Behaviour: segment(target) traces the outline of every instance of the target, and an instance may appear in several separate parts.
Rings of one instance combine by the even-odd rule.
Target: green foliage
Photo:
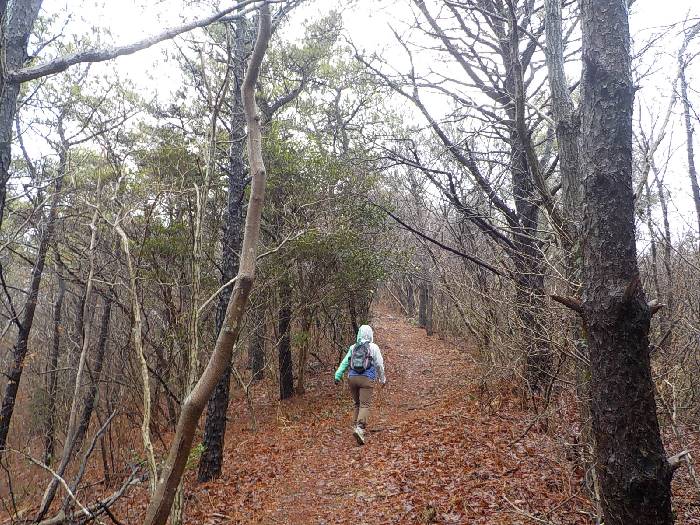
[[[186,464],[185,468],[187,471],[195,469],[200,461],[201,457],[205,450],[205,445],[201,442],[195,446],[191,448]]]
[[[289,239],[271,260],[265,262],[265,270],[277,276],[287,273],[296,297],[296,304],[312,308],[319,304],[334,308],[345,308],[349,297],[356,297],[361,301],[368,301],[387,271],[387,260],[394,258],[394,247],[385,241],[385,218],[378,209],[369,203],[368,196],[378,191],[379,179],[377,174],[357,166],[323,149],[316,144],[300,141],[278,126],[273,126],[265,140],[265,156],[270,174],[268,198],[264,215],[266,219],[267,243],[273,246]]]

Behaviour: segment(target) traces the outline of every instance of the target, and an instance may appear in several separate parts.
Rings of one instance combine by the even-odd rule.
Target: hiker
[[[386,382],[383,358],[379,348],[373,341],[373,329],[368,325],[361,325],[358,331],[356,343],[351,346],[339,366],[335,374],[335,384],[339,383],[347,369],[350,368],[349,376],[349,387],[354,403],[353,435],[361,446],[365,443],[365,434],[374,385],[377,378],[383,386]]]

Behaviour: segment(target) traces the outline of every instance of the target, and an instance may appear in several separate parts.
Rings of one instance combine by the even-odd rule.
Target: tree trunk
[[[60,352],[60,344],[61,334],[64,329],[62,325],[62,307],[66,288],[65,281],[60,271],[60,266],[57,265],[56,273],[58,284],[58,291],[54,308],[54,321],[53,338],[47,371],[47,391],[46,424],[43,462],[47,465],[51,465],[54,454],[55,428],[56,420],[55,414],[56,406],[57,385],[58,373],[57,375],[58,360]]]
[[[668,214],[668,203],[666,198],[666,194],[663,182],[653,162],[651,166],[654,173],[662,215],[663,227],[663,261],[666,279],[665,284],[665,300],[663,301],[667,306],[660,311],[661,318],[660,325],[662,334],[662,346],[667,346],[672,344],[673,338],[673,325],[672,321],[674,313],[675,304],[674,297],[674,282],[672,268],[672,251],[670,224]]]
[[[246,38],[247,26],[244,18],[237,21],[235,31],[235,50],[232,54],[229,66],[232,70],[233,81],[230,130],[231,142],[229,150],[228,175],[228,204],[222,244],[222,285],[231,281],[238,270],[238,261],[243,225],[243,204],[245,187],[244,136],[245,119],[240,88],[243,81],[244,63],[247,52]],[[199,465],[198,480],[204,482],[219,477],[221,473],[226,426],[226,417],[230,394],[231,365],[230,363],[216,387],[208,405],[203,439],[204,449]],[[217,333],[221,331],[232,290],[232,284],[220,292],[216,315],[216,327]]]
[[[686,136],[686,150],[687,154],[688,170],[694,202],[696,210],[698,225],[698,233],[700,236],[700,188],[694,158],[694,131],[691,119],[691,110],[688,95],[688,88],[685,71],[684,57],[679,57],[681,62],[679,75],[681,86],[681,100],[683,105]]]
[[[54,193],[44,232],[41,237],[34,266],[32,270],[29,291],[23,310],[22,318],[19,322],[18,332],[12,355],[12,362],[6,375],[7,379],[0,409],[0,455],[5,448],[20,382],[24,367],[24,362],[28,349],[28,342],[34,318],[47,253],[52,240],[58,213],[58,205],[60,201],[65,169],[66,158],[64,153],[59,162],[59,173],[55,182]]]
[[[627,2],[623,0],[581,0],[583,66],[582,83],[582,164],[586,210],[583,235],[584,291],[583,312],[588,333],[591,365],[592,426],[595,438],[596,469],[600,483],[602,508],[606,525],[661,525],[673,523],[670,487],[672,471],[666,458],[657,419],[648,343],[648,333],[651,315],[641,285],[637,262],[634,219],[634,193],[632,187],[632,118],[634,91],[631,75],[630,45]]]
[[[428,281],[426,284],[426,295],[425,318],[425,324],[426,334],[429,336],[433,335],[433,329],[434,291],[432,282]]]
[[[418,326],[421,328],[426,328],[427,319],[428,299],[428,290],[427,281],[421,280],[418,287]]]
[[[243,318],[255,275],[256,249],[260,233],[261,214],[265,190],[266,173],[262,155],[262,138],[259,115],[255,106],[255,87],[263,58],[271,35],[271,20],[269,4],[261,4],[258,35],[242,88],[244,106],[248,131],[248,156],[251,168],[252,182],[237,279],[229,302],[222,330],[220,330],[214,350],[202,375],[192,391],[183,403],[175,434],[156,489],[147,509],[144,525],[165,525],[178,486],[184,472],[199,418],[215,388],[231,362],[233,347],[240,333]]]
[[[253,333],[249,348],[249,355],[253,381],[259,381],[263,379],[265,366],[265,332],[266,328],[264,308],[256,308],[255,322],[257,323]]]
[[[311,343],[311,329],[313,312],[306,312],[303,319],[301,327],[301,343],[299,352],[298,367],[298,372],[296,393],[302,396],[305,392],[305,372],[309,351],[309,347]]]
[[[404,278],[406,285],[406,309],[408,314],[410,318],[413,318],[415,314],[415,300],[414,289],[413,285],[412,280],[409,275]]]
[[[83,394],[83,381],[87,363],[93,316],[93,309],[91,303],[95,262],[95,252],[97,239],[99,212],[95,210],[90,224],[91,234],[88,252],[89,270],[85,288],[85,292],[82,302],[83,308],[79,316],[81,329],[80,335],[81,339],[81,349],[78,362],[72,399],[68,422],[68,426],[61,456],[61,460],[56,470],[57,476],[52,477],[42,499],[41,505],[35,520],[37,522],[41,521],[52,503],[59,485],[59,476],[63,477],[75,451],[81,446],[85,428],[81,428],[79,414],[82,404],[89,396],[89,392]]]
[[[7,77],[7,71],[19,69],[24,65],[27,59],[27,43],[42,3],[42,0],[16,0],[12,3],[2,2],[2,17],[0,21],[0,51],[3,56],[3,69],[0,75],[0,226],[3,220],[7,195],[7,185],[10,176],[10,172],[13,126],[20,84],[16,82],[8,82]],[[0,432],[0,450],[4,447],[4,441]]]
[[[290,329],[291,321],[291,290],[288,282],[283,281],[280,287],[280,303],[278,323],[279,342],[278,346],[279,368],[279,377],[280,399],[286,399],[292,396],[294,392],[293,375],[293,367],[291,347]]]

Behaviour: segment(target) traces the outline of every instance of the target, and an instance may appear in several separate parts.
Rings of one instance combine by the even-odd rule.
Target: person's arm
[[[340,381],[343,375],[349,366],[350,357],[352,352],[352,345],[345,356],[342,360],[335,374],[335,381]]]
[[[374,365],[377,370],[378,376],[382,385],[386,383],[384,364],[383,357],[379,348],[378,345],[374,344]]]

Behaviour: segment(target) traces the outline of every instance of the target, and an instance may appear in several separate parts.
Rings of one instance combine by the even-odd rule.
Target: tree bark
[[[418,297],[419,304],[418,305],[418,326],[421,328],[426,328],[427,317],[428,297],[428,290],[427,283],[423,280],[421,280],[418,287],[419,292]]]
[[[266,172],[262,156],[262,139],[259,115],[255,106],[255,87],[261,64],[271,36],[271,20],[269,4],[265,3],[260,7],[259,28],[258,35],[242,88],[244,107],[248,131],[248,155],[251,167],[252,183],[237,279],[228,305],[223,328],[219,333],[215,347],[205,370],[189,396],[184,401],[173,440],[155,492],[149,504],[144,521],[144,525],[165,525],[178,486],[184,472],[199,418],[215,388],[231,361],[233,347],[240,333],[243,317],[255,276],[256,248],[260,232],[260,222],[265,189]]]
[[[75,450],[79,450],[85,437],[87,434],[97,398],[98,388],[107,350],[109,338],[111,316],[112,302],[111,298],[106,298],[104,301],[97,346],[97,350],[93,362],[93,368],[89,370],[90,376],[90,386],[84,397],[83,406],[78,425],[77,432]],[[76,476],[71,485],[75,492],[84,474],[84,469]],[[63,503],[64,508],[71,502],[70,498],[66,496]]]
[[[266,331],[265,316],[264,308],[258,308],[255,312],[255,317],[256,327],[251,340],[249,348],[249,355],[253,381],[259,381],[263,379],[265,366],[265,335]]]
[[[93,310],[90,306],[92,295],[99,212],[95,210],[90,224],[91,234],[88,253],[89,269],[80,315],[80,325],[81,349],[78,362],[68,424],[60,462],[56,470],[57,475],[52,478],[45,492],[35,521],[39,522],[43,519],[51,504],[59,487],[59,477],[63,477],[75,451],[80,447],[86,428],[81,428],[79,414],[81,407],[81,403],[89,397],[89,393],[83,394],[83,379],[87,364],[93,315]],[[66,150],[62,149],[62,155],[66,155]]]
[[[228,204],[222,244],[222,285],[231,281],[238,270],[238,261],[243,225],[243,205],[245,185],[244,134],[245,122],[240,87],[243,81],[245,59],[247,52],[246,36],[247,28],[245,17],[237,21],[235,29],[235,50],[231,55],[230,66],[234,83],[232,91],[230,133],[231,141],[228,158]],[[231,365],[230,363],[216,387],[208,405],[203,439],[204,451],[200,460],[198,472],[198,481],[203,482],[219,477],[221,473],[226,425],[226,417],[230,394]],[[219,296],[216,315],[216,329],[218,334],[222,328],[233,284],[222,290]]]
[[[11,148],[13,133],[13,124],[20,87],[20,83],[8,81],[8,72],[22,67],[27,60],[27,43],[43,0],[16,0],[4,8],[4,15],[0,21],[0,53],[3,57],[3,67],[0,73],[0,225],[2,224],[7,193],[7,186],[10,176]],[[0,430],[0,451],[5,443]]]
[[[293,367],[291,347],[290,327],[292,318],[291,305],[291,290],[288,282],[285,279],[280,286],[280,304],[278,322],[279,341],[278,346],[279,372],[279,377],[280,399],[286,399],[292,397],[294,392],[293,373]]]
[[[64,329],[62,325],[62,309],[66,288],[65,281],[61,273],[60,265],[57,264],[56,273],[58,284],[58,291],[54,308],[54,318],[53,337],[52,344],[47,371],[47,426],[45,431],[44,452],[43,460],[44,464],[50,466],[52,462],[54,454],[55,428],[56,420],[55,415],[58,373],[57,375],[58,360],[60,352],[60,344],[61,334]]]
[[[649,355],[648,334],[651,314],[640,281],[635,243],[634,196],[632,185],[632,118],[634,87],[632,83],[627,1],[623,0],[581,0],[583,66],[582,83],[582,137],[581,164],[583,172],[585,204],[583,264],[584,288],[583,312],[588,333],[591,365],[592,426],[595,438],[596,471],[600,482],[603,514],[606,525],[661,525],[673,523],[670,487],[672,471],[667,461],[659,429]]]
[[[428,282],[426,285],[426,301],[425,324],[426,334],[429,336],[433,335],[434,331],[433,324],[434,298],[434,288],[432,282]]]

